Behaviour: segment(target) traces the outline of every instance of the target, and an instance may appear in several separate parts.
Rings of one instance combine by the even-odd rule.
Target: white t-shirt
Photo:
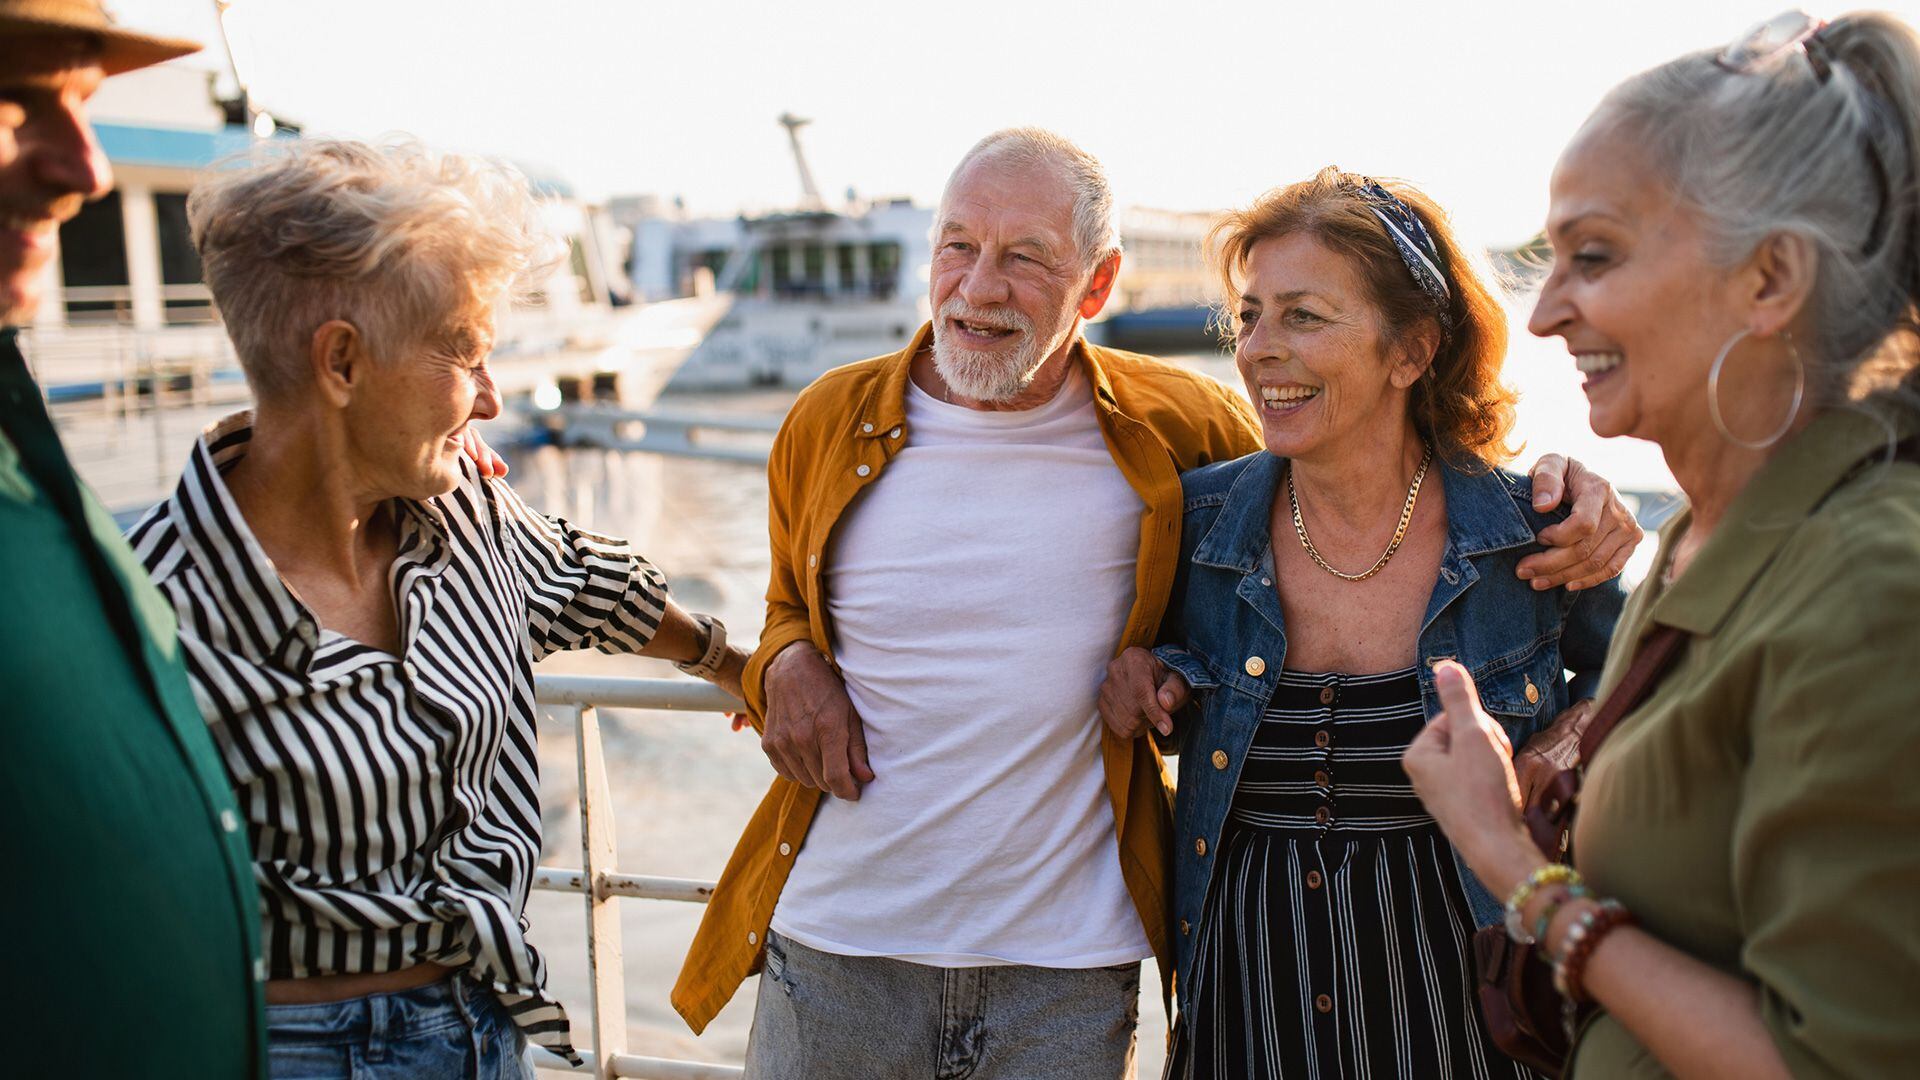
[[[941,966],[1013,964],[1066,968],[1118,965],[1152,955],[1122,874],[1102,762],[1096,694],[1134,598],[1142,505],[1103,443],[1090,385],[1078,368],[1051,402],[1026,412],[986,412],[950,405],[910,385],[906,406],[910,440],[842,518],[826,556],[825,584],[841,673],[864,727],[874,779],[855,803],[824,797],[772,918],[774,930],[809,947],[837,954],[883,956]]]

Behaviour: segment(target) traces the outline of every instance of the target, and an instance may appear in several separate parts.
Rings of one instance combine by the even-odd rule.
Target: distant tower
[[[792,151],[799,173],[803,195],[803,208],[814,210],[824,209],[825,205],[804,154],[799,137],[799,128],[811,123],[811,119],[801,118],[789,111],[778,117],[778,122],[787,130]]]

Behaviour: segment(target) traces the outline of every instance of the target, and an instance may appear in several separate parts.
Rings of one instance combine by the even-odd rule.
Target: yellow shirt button
[[[750,945],[758,945],[758,936],[756,932],[749,931],[747,935],[747,940]]]
[[[786,856],[791,854],[791,847],[789,843],[783,842],[778,845],[779,855]]]
[[[1212,763],[1217,770],[1224,770],[1229,763],[1229,757],[1224,750],[1215,750],[1211,756]]]
[[[857,475],[861,477],[865,477],[871,474],[872,470],[870,466],[862,464],[855,470]]]
[[[1244,668],[1248,675],[1258,677],[1262,675],[1266,669],[1265,661],[1260,656],[1252,656],[1245,661]]]
[[[1539,690],[1529,677],[1526,681],[1525,690],[1525,697],[1529,704],[1537,704],[1541,696]]]
[[[1207,844],[1204,838],[1198,838],[1195,842],[1195,849],[1197,855],[1204,857],[1207,851]]]

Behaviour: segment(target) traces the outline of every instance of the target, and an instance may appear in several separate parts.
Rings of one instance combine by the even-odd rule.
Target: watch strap
[[[696,677],[710,681],[716,677],[722,662],[727,654],[727,636],[724,624],[710,615],[694,613],[693,620],[706,634],[706,642],[702,654],[696,661],[676,663],[680,670]]]

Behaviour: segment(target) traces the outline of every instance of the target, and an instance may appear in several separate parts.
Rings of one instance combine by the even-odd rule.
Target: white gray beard
[[[936,371],[954,394],[970,400],[995,403],[1007,401],[1017,396],[1031,384],[1044,358],[1039,355],[1040,343],[1032,332],[1024,333],[1022,342],[1012,350],[992,352],[959,348],[937,331],[934,336],[934,362]]]

